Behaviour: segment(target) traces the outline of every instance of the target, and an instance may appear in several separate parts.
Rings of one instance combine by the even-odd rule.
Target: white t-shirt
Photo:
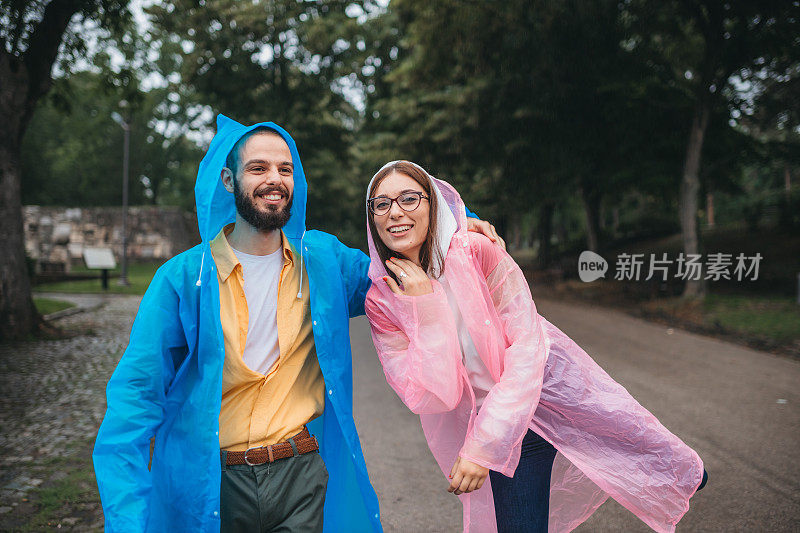
[[[476,409],[480,408],[490,389],[495,383],[488,369],[480,357],[464,321],[453,292],[443,273],[438,279],[447,297],[457,328],[463,359],[476,400]]]
[[[248,367],[256,372],[267,375],[280,356],[277,325],[277,307],[279,283],[283,262],[283,248],[267,255],[251,255],[237,250],[233,250],[243,269],[244,291],[248,309],[248,328],[243,356],[243,360]]]

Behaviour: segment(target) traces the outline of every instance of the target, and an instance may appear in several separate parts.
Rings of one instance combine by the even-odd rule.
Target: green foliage
[[[507,231],[507,223],[524,225],[529,213],[550,202],[575,213],[557,215],[560,224],[577,217],[599,217],[600,206],[623,208],[617,231],[648,234],[648,227],[658,233],[677,227],[677,199],[692,118],[699,99],[708,99],[711,110],[700,175],[705,191],[740,191],[744,167],[758,160],[766,148],[774,159],[775,148],[755,145],[753,135],[730,117],[752,113],[746,91],[729,82],[734,76],[753,87],[751,95],[774,85],[771,118],[792,125],[796,104],[787,99],[790,82],[800,71],[796,44],[796,7],[775,2],[728,5],[710,2],[611,1],[607,0],[475,2],[395,0],[378,20],[372,52],[365,58],[382,66],[361,79],[367,91],[367,113],[358,137],[363,166],[375,168],[389,159],[414,158],[437,175],[455,183],[472,207]],[[632,192],[651,199],[646,210],[626,210],[623,199]]]
[[[309,226],[345,235],[352,244],[363,228],[355,229],[354,212],[360,212],[360,184],[365,178],[354,173],[350,149],[358,113],[336,87],[344,63],[352,52],[346,37],[357,29],[357,21],[346,13],[346,8],[370,7],[368,2],[254,2],[173,0],[147,8],[153,23],[149,38],[160,51],[159,69],[166,78],[176,71],[180,79],[169,87],[180,106],[194,110],[194,117],[209,123],[218,112],[244,123],[273,121],[287,129],[296,140],[309,184]]]
[[[363,190],[370,176],[389,159],[411,158],[458,187],[469,205],[508,235],[516,228],[535,235],[546,205],[556,205],[554,241],[580,247],[588,219],[594,219],[597,233],[606,241],[677,230],[677,198],[690,128],[698,100],[708,101],[710,114],[700,171],[702,190],[723,199],[716,207],[718,220],[761,219],[760,197],[774,197],[786,168],[795,173],[800,161],[796,90],[800,71],[796,43],[797,5],[778,2],[721,4],[707,1],[595,0],[477,2],[394,0],[384,9],[373,1],[337,2],[171,0],[146,6],[149,23],[144,34],[127,22],[111,25],[99,41],[121,52],[123,64],[104,51],[89,58],[94,70],[57,80],[52,97],[36,112],[23,148],[24,203],[99,205],[119,203],[122,130],[108,118],[124,99],[132,126],[131,202],[193,207],[192,183],[203,151],[187,138],[207,140],[217,112],[245,123],[272,120],[287,128],[297,141],[309,183],[309,226],[332,231],[349,244],[362,245],[364,239]],[[782,227],[795,227],[791,199],[778,206]]]
[[[168,137],[162,133],[164,121],[160,119],[163,96],[162,91],[154,90],[146,93],[116,88],[107,84],[103,76],[89,72],[82,72],[65,79],[57,79],[52,96],[38,106],[22,144],[22,192],[24,204],[83,206],[120,205],[122,192],[122,173],[123,129],[110,118],[113,112],[126,114],[131,127],[129,202],[133,205],[154,203],[183,206],[189,210],[193,205],[192,187],[202,151],[184,136]],[[129,97],[127,108],[120,108],[119,103],[123,95]]]
[[[364,156],[376,159],[374,168],[388,159],[407,158],[420,162],[435,174],[453,182],[476,210],[503,226],[507,220],[519,221],[537,205],[552,201],[560,204],[580,186],[596,202],[602,195],[616,192],[637,175],[619,164],[627,155],[624,147],[640,137],[640,130],[619,119],[631,108],[630,80],[639,74],[619,47],[620,34],[615,3],[606,1],[560,3],[517,1],[494,3],[423,2],[415,0],[393,1],[383,18],[385,27],[398,27],[401,38],[390,33],[382,35],[389,43],[376,51],[383,70],[376,70],[371,81],[377,95],[368,97],[368,111],[364,127]]]

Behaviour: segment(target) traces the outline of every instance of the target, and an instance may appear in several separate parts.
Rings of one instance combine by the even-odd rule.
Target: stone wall
[[[36,273],[69,272],[72,266],[83,264],[83,247],[104,247],[111,248],[119,265],[122,252],[122,207],[69,208],[38,206],[23,206],[26,255],[36,261]],[[200,242],[195,215],[172,207],[131,207],[128,212],[127,223],[129,261],[163,261]]]

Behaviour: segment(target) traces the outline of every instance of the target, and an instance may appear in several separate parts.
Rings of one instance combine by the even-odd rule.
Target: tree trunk
[[[25,258],[23,222],[21,200],[20,152],[22,132],[30,117],[27,98],[28,76],[22,62],[4,52],[0,57],[0,78],[4,79],[0,87],[0,122],[3,126],[0,130],[0,225],[4,228],[0,232],[0,315],[0,340],[23,339],[35,330],[40,320],[32,299],[30,282]]]
[[[552,224],[554,209],[554,205],[548,202],[541,206],[537,231],[539,244],[538,256],[539,262],[541,268],[546,268],[549,264],[551,260],[551,246],[550,242],[552,233]]]
[[[706,193],[706,210],[707,224],[709,228],[713,228],[715,225],[714,199],[713,193]]]
[[[521,221],[519,216],[514,216],[516,217],[511,218],[509,226],[510,226],[510,232],[509,237],[507,243],[510,251],[518,251],[521,247],[521,242],[522,238],[521,233]]]
[[[686,154],[680,190],[679,203],[679,213],[682,232],[683,250],[685,254],[699,254],[699,237],[697,220],[699,185],[699,171],[704,137],[708,124],[710,109],[710,105],[705,99],[701,99],[697,104],[693,118]],[[700,280],[687,280],[682,297],[687,298],[704,298],[707,291],[703,272]]]
[[[23,221],[21,203],[19,146],[14,146],[4,134],[0,146],[0,219],[3,229],[0,233],[0,268],[0,340],[6,340],[23,338],[35,330],[39,322],[39,317],[32,300],[30,280],[25,259]]]
[[[582,185],[578,188],[584,209],[586,225],[587,249],[597,253],[599,243],[598,238],[599,216],[599,210],[600,198],[598,194],[587,191],[586,187]]]
[[[41,19],[28,38],[28,47],[21,57],[0,46],[0,157],[0,247],[0,340],[24,338],[35,331],[42,322],[33,304],[24,250],[24,236],[21,199],[20,150],[22,139],[37,103],[47,93],[52,83],[51,70],[71,17],[86,6],[76,0],[53,0],[45,6]]]

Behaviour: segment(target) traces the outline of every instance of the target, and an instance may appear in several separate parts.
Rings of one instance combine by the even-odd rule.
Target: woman
[[[464,509],[464,531],[547,531],[569,531],[586,519],[610,495],[656,531],[671,532],[688,508],[688,501],[704,480],[703,464],[698,455],[659,423],[567,336],[537,313],[527,282],[515,262],[499,247],[480,235],[467,234],[464,206],[457,192],[447,183],[433,178],[413,162],[395,161],[379,170],[368,185],[367,209],[371,288],[365,301],[373,338],[388,382],[412,411],[419,414],[427,442],[444,473],[451,479],[449,490],[460,496]],[[522,447],[529,452],[520,459]]]

